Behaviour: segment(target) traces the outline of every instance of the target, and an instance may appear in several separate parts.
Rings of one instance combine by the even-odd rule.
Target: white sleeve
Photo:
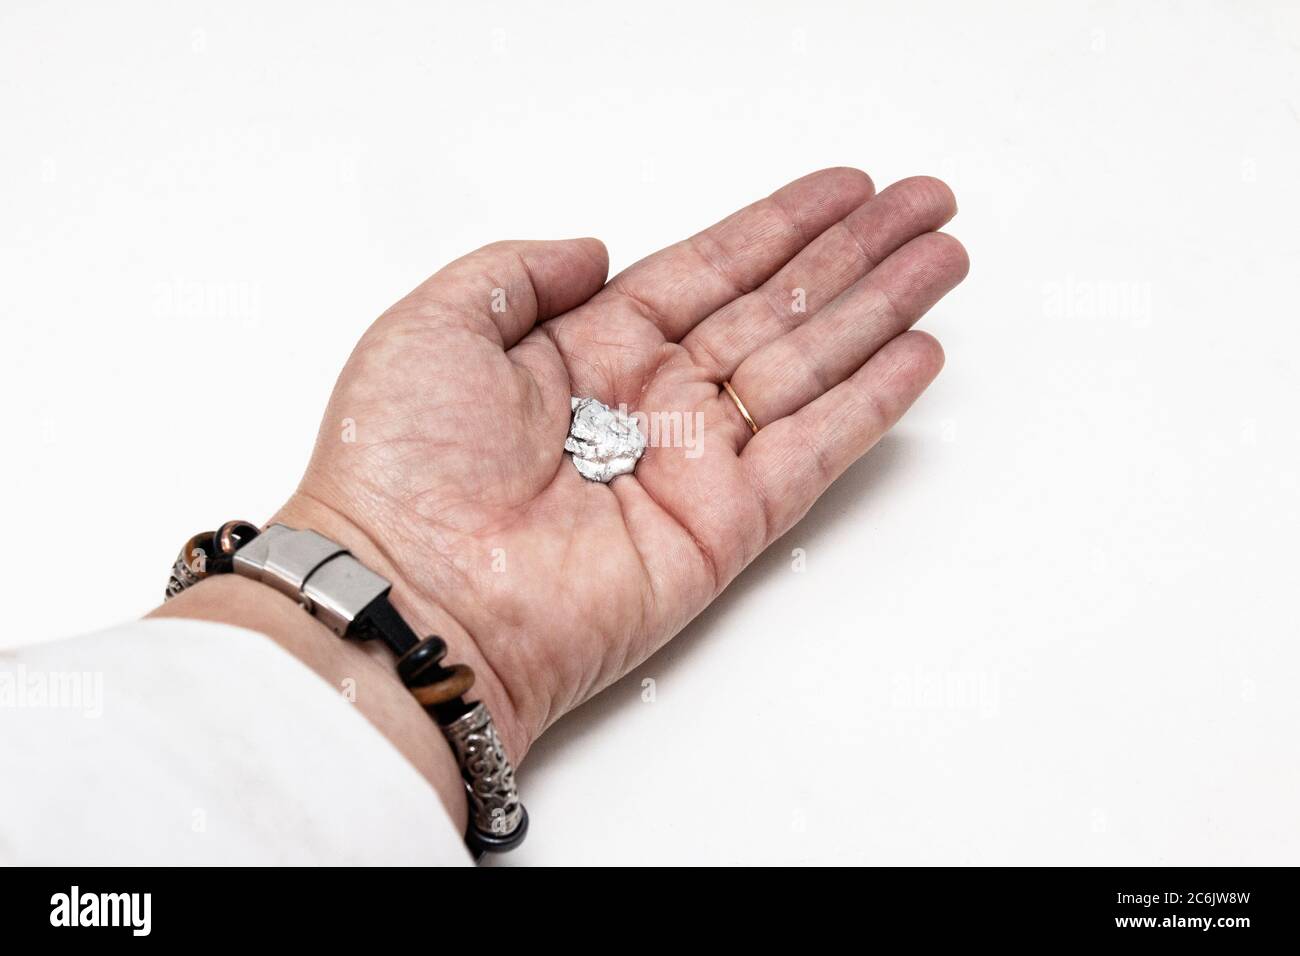
[[[179,619],[152,619],[73,639],[0,652],[0,864],[127,865],[166,864],[348,864],[469,865],[471,860],[434,790],[404,757],[332,686],[269,639],[252,631],[221,624]]]

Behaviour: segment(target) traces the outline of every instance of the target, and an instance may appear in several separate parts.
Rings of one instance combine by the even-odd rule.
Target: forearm
[[[434,722],[400,682],[391,661],[381,658],[385,650],[340,639],[289,598],[260,583],[229,574],[207,579],[176,597],[149,615],[153,617],[181,617],[221,622],[260,632],[288,651],[354,702],[356,707],[407,758],[435,789],[457,828],[463,832],[467,813],[464,789],[453,754]]]

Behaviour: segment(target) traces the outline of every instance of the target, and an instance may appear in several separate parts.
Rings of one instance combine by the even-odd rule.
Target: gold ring
[[[757,434],[759,430],[759,426],[752,417],[744,404],[731,385],[729,381],[724,380],[723,386],[727,393],[750,428],[753,434]]]

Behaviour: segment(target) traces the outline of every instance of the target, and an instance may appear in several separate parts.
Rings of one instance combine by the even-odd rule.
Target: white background
[[[155,603],[181,539],[232,515],[264,520],[296,485],[336,372],[369,320],[445,261],[494,238],[600,235],[618,268],[816,167],[864,167],[880,186],[918,172],[945,177],[962,204],[952,228],[972,254],[971,278],[922,322],[946,344],[948,368],[904,422],[668,649],[547,734],[521,773],[535,831],[512,862],[1275,863],[1300,863],[1297,608],[1297,171],[1300,167],[1300,15],[1291,3],[1048,3],[476,4],[33,4],[7,1],[0,16],[0,394],[4,425],[0,561],[6,645],[91,629],[141,614]]]

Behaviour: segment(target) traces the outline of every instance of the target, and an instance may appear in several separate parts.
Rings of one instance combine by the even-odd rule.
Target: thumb
[[[608,254],[601,240],[589,238],[550,241],[510,240],[489,244],[449,264],[415,289],[393,309],[414,308],[443,320],[459,322],[484,335],[496,339],[504,350],[512,347],[537,324],[580,305],[602,288],[608,272]]]

